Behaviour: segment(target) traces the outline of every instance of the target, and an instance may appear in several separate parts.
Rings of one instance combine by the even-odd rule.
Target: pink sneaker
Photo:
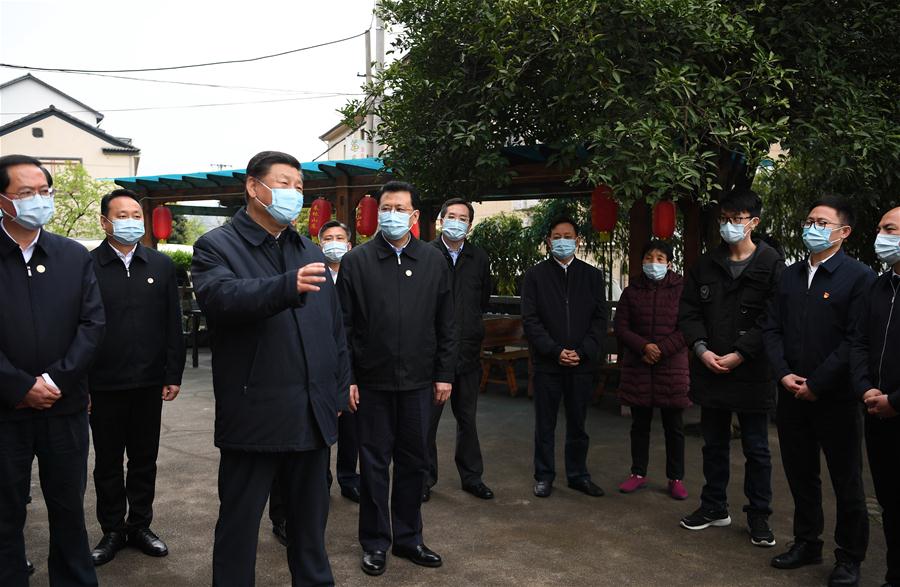
[[[631,493],[643,487],[647,484],[646,478],[642,476],[631,474],[628,479],[627,479],[619,485],[619,491],[623,493]]]
[[[668,490],[670,495],[673,499],[680,500],[684,500],[688,497],[688,493],[681,480],[668,480]]]

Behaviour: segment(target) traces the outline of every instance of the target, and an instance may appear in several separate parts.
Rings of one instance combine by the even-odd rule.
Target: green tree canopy
[[[450,191],[472,197],[510,181],[500,148],[511,145],[548,145],[557,153],[552,163],[576,169],[574,182],[611,184],[625,207],[636,198],[693,197],[705,205],[736,185],[748,185],[771,145],[780,142],[802,165],[806,192],[784,192],[793,183],[786,179],[772,196],[787,201],[793,214],[821,189],[844,191],[878,209],[897,199],[896,185],[900,175],[900,142],[897,76],[900,3],[856,0],[779,1],[767,0],[495,0],[383,0],[383,16],[398,32],[394,50],[400,55],[367,90],[368,99],[350,104],[343,111],[348,122],[372,105],[382,120],[379,131],[387,164],[420,186],[425,199],[438,200]],[[791,169],[778,165],[769,181],[790,176]]]
[[[81,164],[65,166],[62,171],[55,175],[53,184],[56,194],[54,199],[55,209],[53,218],[47,227],[50,231],[70,238],[101,239],[106,237],[99,224],[100,202],[102,196],[116,188],[112,183],[93,179]]]

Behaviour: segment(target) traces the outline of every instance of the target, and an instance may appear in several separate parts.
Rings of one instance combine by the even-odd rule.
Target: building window
[[[32,130],[32,136],[35,138],[41,138],[44,136],[43,129],[39,127],[33,127]]]

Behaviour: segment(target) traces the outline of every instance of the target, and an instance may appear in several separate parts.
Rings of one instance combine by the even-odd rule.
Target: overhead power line
[[[160,106],[132,107],[128,108],[102,108],[97,110],[103,112],[123,112],[178,109],[185,109],[226,106],[258,104],[297,101],[341,97],[345,94],[324,94],[326,95],[264,100],[199,104]],[[68,110],[67,108],[66,113],[83,113],[94,112],[94,110]],[[3,113],[10,115],[25,116],[32,113],[27,112],[25,113]]]
[[[93,73],[73,71],[56,72],[59,73],[81,75],[135,81],[191,86],[216,88],[234,90],[245,90],[263,92],[294,94],[324,94],[347,95],[358,95],[358,93],[351,92],[329,91],[301,90],[281,88],[266,88],[262,87],[218,84],[155,79],[109,74]]]
[[[98,70],[74,68],[56,68],[0,63],[0,66],[15,69],[27,69],[37,71],[68,73],[103,74],[147,72],[156,71],[168,71],[231,64],[247,63],[279,57],[344,42],[364,36],[367,31],[363,31],[357,34],[343,38],[308,46],[277,53],[242,59],[226,60],[194,64],[146,68]]]

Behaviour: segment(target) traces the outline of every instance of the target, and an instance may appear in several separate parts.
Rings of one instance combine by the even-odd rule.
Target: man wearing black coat
[[[168,555],[168,547],[151,529],[162,406],[163,401],[170,401],[178,395],[185,361],[185,349],[181,323],[181,310],[174,265],[168,256],[139,244],[144,232],[144,218],[138,195],[133,190],[114,190],[101,199],[101,226],[108,237],[91,253],[106,312],[106,335],[90,374],[91,412],[90,418],[95,454],[94,481],[97,497],[97,517],[104,535],[92,553],[95,566],[109,562],[126,543],[150,556]],[[128,453],[127,480],[123,472],[123,457]]]
[[[865,297],[860,319],[851,341],[850,359],[854,391],[866,407],[865,430],[867,453],[876,495],[882,510],[883,529],[887,548],[887,568],[884,587],[900,586],[900,414],[900,303],[900,206],[887,212],[880,221],[875,242],[875,252],[879,259],[888,266],[888,271],[879,276]]]
[[[765,348],[779,384],[777,423],[783,465],[794,500],[794,543],[788,551],[771,559],[772,567],[792,569],[822,561],[822,533],[824,529],[820,472],[821,452],[825,455],[837,503],[835,566],[829,581],[831,587],[858,584],[861,562],[865,557],[868,541],[868,515],[862,477],[862,413],[850,381],[849,356],[849,335],[855,327],[874,276],[871,269],[842,252],[842,244],[852,231],[854,216],[850,206],[838,196],[825,196],[812,206],[803,224],[803,241],[810,254],[784,271],[777,294],[771,303],[764,333]]]
[[[301,164],[287,153],[264,151],[248,162],[246,183],[247,205],[227,224],[202,236],[194,246],[192,274],[199,305],[207,317],[210,330],[216,405],[215,444],[220,448],[219,483],[220,506],[213,551],[213,581],[215,585],[253,585],[259,523],[276,473],[281,481],[287,520],[287,555],[294,585],[321,585],[334,583],[323,539],[329,506],[327,481],[329,447],[337,438],[337,415],[348,405],[349,365],[338,299],[333,284],[324,275],[326,271],[322,251],[290,226],[303,207]]]
[[[483,315],[487,310],[491,293],[490,264],[487,254],[480,248],[465,239],[474,216],[474,210],[471,204],[460,198],[452,198],[443,204],[440,213],[442,230],[440,236],[431,243],[444,257],[452,277],[457,347],[457,358],[451,405],[457,425],[455,459],[463,490],[482,499],[493,499],[494,493],[482,480],[484,467],[476,428],[476,415],[481,369],[480,363],[481,343],[484,337]],[[427,501],[431,489],[438,481],[438,467],[436,435],[444,404],[434,404],[429,434],[429,467],[423,499]]]
[[[0,586],[25,587],[28,581],[23,530],[35,456],[39,462],[41,487],[49,514],[50,534],[49,575],[51,585],[98,585],[85,526],[83,505],[89,444],[87,372],[103,336],[104,314],[101,297],[89,253],[81,244],[50,233],[42,228],[52,217],[54,206],[51,177],[38,160],[22,155],[0,156],[0,208],[4,214],[0,224],[0,280],[3,302],[0,306]]]
[[[357,415],[361,479],[359,538],[363,551],[361,570],[370,575],[381,575],[386,569],[386,551],[391,545],[393,554],[425,567],[440,567],[443,559],[425,545],[422,534],[421,501],[428,461],[427,444],[432,402],[443,403],[450,397],[456,358],[450,269],[439,251],[409,234],[419,217],[414,186],[394,181],[384,184],[378,195],[380,231],[368,242],[353,249],[343,257],[337,283],[352,360],[354,381],[350,389],[350,405]],[[391,460],[393,464],[393,485],[389,499]]]
[[[721,202],[720,231],[723,241],[719,247],[702,256],[687,275],[679,310],[679,326],[688,345],[696,355],[691,365],[691,400],[701,406],[701,427],[704,439],[703,454],[704,485],[699,509],[681,520],[681,527],[692,530],[731,525],[728,510],[727,489],[730,472],[730,449],[732,415],[736,413],[740,424],[742,449],[746,460],[744,490],[749,503],[745,507],[751,544],[770,548],[776,541],[767,520],[771,512],[771,460],[768,443],[768,415],[774,406],[775,381],[764,350],[763,333],[766,306],[775,294],[784,265],[782,255],[764,242],[751,240],[753,231],[759,224],[762,205],[758,196],[750,190],[738,190],[726,195]]]
[[[560,401],[564,401],[566,417],[565,467],[568,486],[593,497],[603,496],[603,490],[592,482],[586,463],[589,441],[585,425],[592,389],[593,376],[607,327],[608,317],[603,276],[599,270],[576,258],[578,226],[571,218],[561,217],[551,222],[546,241],[551,257],[526,271],[522,291],[522,320],[534,367],[535,441],[534,454],[534,494],[538,497],[550,497],[555,476],[555,430]]]

